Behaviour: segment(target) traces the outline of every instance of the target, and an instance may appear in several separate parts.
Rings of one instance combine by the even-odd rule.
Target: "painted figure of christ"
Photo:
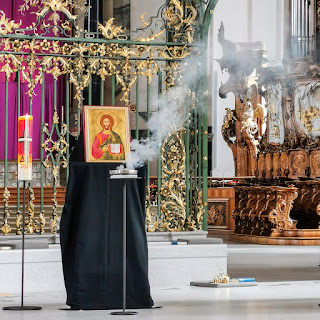
[[[103,130],[96,135],[92,147],[92,154],[94,158],[104,160],[109,160],[118,161],[125,160],[125,150],[120,136],[116,132],[112,131],[114,124],[114,118],[110,115],[103,115],[100,120],[100,124]]]

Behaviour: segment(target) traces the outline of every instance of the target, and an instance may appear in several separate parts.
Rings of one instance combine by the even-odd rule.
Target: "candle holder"
[[[138,174],[137,176],[138,170],[122,169],[117,169],[115,170],[110,170],[110,179],[117,179],[123,181],[123,248],[122,252],[123,256],[123,292],[122,311],[116,311],[111,313],[111,315],[135,315],[139,313],[132,311],[126,311],[126,274],[126,217],[126,196],[127,180],[134,180],[139,179]]]
[[[18,185],[21,180],[23,183],[23,215],[22,222],[23,226],[22,235],[22,248],[21,281],[21,302],[20,306],[15,306],[3,307],[3,310],[16,311],[41,310],[43,308],[36,306],[24,306],[24,267],[25,245],[25,198],[26,182],[32,180],[32,131],[33,117],[29,115],[26,115],[18,118]]]

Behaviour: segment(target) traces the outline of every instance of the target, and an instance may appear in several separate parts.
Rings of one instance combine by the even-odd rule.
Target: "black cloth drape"
[[[74,308],[87,309],[117,309],[122,308],[122,212],[123,181],[109,179],[109,169],[115,169],[119,164],[93,163],[80,162],[83,158],[83,146],[78,144],[75,148],[70,165],[70,174],[67,189],[65,205],[63,211],[60,226],[60,236],[64,277],[67,294],[67,304]],[[139,175],[142,179],[127,182],[127,308],[150,308],[153,304],[150,294],[148,275],[148,256],[144,214],[145,188],[145,168],[140,168]]]

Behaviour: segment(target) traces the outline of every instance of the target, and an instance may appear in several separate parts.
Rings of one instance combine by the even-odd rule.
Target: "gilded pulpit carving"
[[[289,230],[293,225],[293,221],[290,217],[290,213],[294,200],[298,197],[297,189],[293,185],[288,188],[284,188],[278,187],[277,190],[277,205],[276,209],[270,219],[274,224],[276,231]]]
[[[320,151],[316,150],[312,150],[310,154],[310,178],[313,178],[320,177]]]
[[[272,178],[273,176],[273,169],[272,154],[268,153],[267,155],[266,153],[265,160],[266,174],[266,178]]]
[[[306,177],[305,171],[308,164],[308,160],[306,151],[305,150],[302,150],[298,151],[290,151],[289,156],[289,173],[288,177],[291,179],[296,179],[300,177]]]
[[[287,153],[286,152],[282,152],[280,156],[280,161],[281,173],[281,177],[287,177],[289,172],[289,158]]]
[[[273,160],[272,166],[273,172],[273,177],[278,177],[281,175],[280,158],[280,154],[278,152],[274,152],[276,153],[273,153],[272,161]]]

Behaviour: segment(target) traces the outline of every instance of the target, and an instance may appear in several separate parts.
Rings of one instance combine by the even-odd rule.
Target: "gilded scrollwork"
[[[138,64],[136,68],[139,75],[144,76],[147,78],[149,84],[150,84],[153,78],[157,73],[159,71],[159,67],[158,63],[151,59],[146,59],[148,60],[144,60]]]
[[[17,23],[16,24],[14,20],[10,20],[10,19],[6,17],[5,13],[1,9],[0,14],[0,35],[7,35],[8,33],[12,33],[14,30],[19,28],[22,22]]]
[[[320,117],[320,109],[314,106],[310,106],[308,110],[302,110],[302,112],[297,111],[297,115],[299,119],[306,129],[309,134],[312,131],[319,131],[320,129],[320,128],[314,128],[312,121],[312,120],[319,119]]]
[[[51,227],[52,233],[56,233],[58,228],[57,221],[57,208],[58,204],[56,198],[57,193],[56,188],[58,181],[60,166],[64,168],[68,167],[67,153],[69,146],[67,142],[66,138],[68,131],[68,127],[64,122],[60,123],[59,116],[55,107],[53,117],[53,127],[49,130],[49,124],[45,123],[42,130],[45,135],[45,140],[42,145],[45,152],[45,158],[42,163],[45,168],[52,167],[53,171],[53,180],[54,190],[52,210],[52,225]],[[45,221],[43,213],[40,217],[40,221],[39,232],[43,232]],[[55,133],[57,133],[58,139],[56,140],[53,138]],[[61,126],[59,129],[59,122]]]
[[[39,217],[39,222],[37,221],[35,221],[36,227],[36,233],[41,234],[43,234],[45,231],[44,230],[46,223],[45,215],[44,214],[44,210],[40,212]]]
[[[118,38],[118,36],[124,33],[126,29],[120,26],[113,26],[114,18],[111,18],[103,25],[99,23],[98,28],[101,32],[104,37],[108,39],[113,39]]]
[[[164,81],[167,88],[179,84],[181,76],[178,69],[182,61],[196,50],[189,44],[194,41],[198,12],[196,1],[190,0],[186,1],[172,0],[160,7],[157,17],[146,19],[142,15],[142,27],[138,31],[140,32],[134,42],[128,40],[130,36],[123,27],[114,25],[113,18],[100,25],[96,33],[91,33],[76,26],[77,16],[73,15],[72,9],[86,10],[86,0],[26,0],[19,10],[24,13],[31,7],[37,8],[37,21],[24,29],[19,29],[21,24],[7,18],[4,13],[0,11],[0,61],[5,63],[1,70],[8,78],[19,71],[22,82],[27,83],[29,89],[27,93],[32,100],[35,95],[35,87],[44,80],[45,74],[50,74],[56,80],[65,75],[74,88],[74,97],[80,109],[83,102],[83,91],[89,86],[93,74],[98,75],[103,82],[109,77],[114,77],[118,86],[123,90],[121,100],[125,105],[130,105],[130,92],[139,76],[145,77],[149,84],[160,69],[160,61],[165,61],[163,68],[166,74]],[[179,230],[201,228],[204,210],[200,185],[196,192],[194,206],[194,214],[186,217],[185,188],[185,153],[183,139],[183,132],[178,130],[168,138],[163,148],[163,155],[166,154],[163,176],[164,185],[161,191],[161,210],[166,222],[160,222],[159,216],[154,225],[153,230]],[[60,124],[57,110],[55,105],[52,128],[47,123],[42,128],[45,138],[42,146],[46,156],[41,163],[47,168],[53,167],[53,185],[57,185],[60,166],[66,167],[68,163],[66,155],[69,147],[66,137],[68,130],[66,124]],[[28,208],[29,215],[28,230],[42,234],[45,224],[45,219],[42,211],[39,217],[40,221],[35,224],[29,223],[33,219],[34,211],[31,187]],[[57,203],[55,190],[52,211],[52,231],[57,232]],[[16,222],[17,230],[20,230],[21,218],[18,213]],[[159,28],[151,29],[156,19],[161,21]],[[53,32],[56,38],[45,39],[46,35]],[[27,35],[19,38],[15,35]]]
[[[10,212],[9,205],[10,193],[7,187],[4,190],[4,195],[3,193],[4,201],[4,220],[3,225],[1,229],[4,235],[7,235],[9,232],[10,234],[11,228],[9,222]]]
[[[161,210],[167,222],[164,226],[168,231],[180,231],[184,230],[186,219],[186,212],[185,191],[186,187],[185,182],[185,148],[183,140],[183,131],[179,130],[170,134],[164,142],[161,150],[162,168],[162,176],[161,193],[162,199],[161,206]]]
[[[18,209],[15,222],[16,224],[16,233],[17,235],[21,235],[22,233],[22,229],[21,225],[23,217],[20,211]]]
[[[52,221],[51,232],[54,234],[56,234],[58,229],[58,225],[57,212],[57,208],[58,204],[56,200],[56,197],[57,193],[55,190],[53,198],[52,216]]]
[[[165,84],[167,89],[171,87],[174,87],[179,81],[179,76],[180,62],[178,61],[170,61],[164,68],[166,71],[166,75],[164,81]]]
[[[203,195],[202,190],[199,190],[199,188],[196,192],[197,196],[196,197],[195,210],[196,208],[196,216],[197,228],[202,229],[203,220],[204,214],[204,210]]]
[[[80,41],[71,43],[34,39],[14,39],[0,38],[0,46],[6,53],[0,53],[0,61],[6,61],[2,71],[6,72],[8,77],[13,73],[21,70],[23,80],[28,83],[29,89],[28,94],[32,100],[34,93],[34,89],[43,77],[43,72],[53,75],[55,79],[62,75],[68,74],[70,82],[75,86],[76,91],[75,98],[80,108],[83,100],[82,92],[89,85],[92,73],[99,75],[103,81],[109,76],[115,76],[117,82],[122,88],[123,95],[121,99],[125,104],[129,103],[130,89],[136,80],[137,74],[135,70],[137,66],[130,61],[142,56],[146,58],[138,64],[137,71],[139,75],[146,77],[150,82],[159,69],[157,58],[163,58],[170,60],[181,60],[191,54],[191,48],[187,45],[177,45],[155,46],[152,50],[148,44],[162,36],[167,28],[163,27],[157,32],[150,30],[150,34],[137,39],[142,45],[123,45],[115,43],[93,43]],[[25,33],[37,35],[37,29],[41,26],[45,33],[52,29],[57,37],[59,31],[71,31],[71,25],[77,17],[72,15],[69,9],[83,6],[83,1],[43,0],[26,0],[22,12],[32,6],[40,6],[41,10],[37,12],[38,19],[37,23],[25,29],[17,29],[17,33]],[[183,5],[181,1],[171,0],[168,5],[164,6],[160,11],[167,27],[173,30],[173,39],[184,37],[187,43],[192,43],[194,29],[197,13],[197,7],[191,3]],[[112,18],[103,24],[99,24],[99,30],[104,38],[108,40],[128,40],[123,27],[113,25],[114,20]],[[10,20],[3,14],[0,23],[0,35],[13,33],[20,25]],[[143,20],[143,27],[139,29],[145,32],[147,27],[150,27],[151,20]],[[59,23],[60,19],[59,12],[64,13],[67,19],[63,24]],[[173,82],[173,72],[166,77],[166,84]],[[76,36],[82,34],[76,25]],[[48,14],[50,14],[48,22],[43,21]],[[8,51],[14,51],[15,55],[7,54]],[[65,32],[63,36],[69,36]]]
[[[174,29],[175,33],[173,37],[174,41],[179,39],[189,43],[193,42],[194,36],[194,28],[191,27],[195,24],[195,21],[198,13],[197,8],[193,5],[189,5],[183,6],[180,0],[171,0],[167,9],[165,13],[165,17],[167,18],[168,23],[168,27]]]
[[[35,224],[33,220],[35,211],[34,210],[34,201],[35,199],[34,192],[31,186],[29,184],[29,197],[27,207],[28,217],[28,221],[26,227],[26,231],[29,233],[34,233],[35,229]],[[23,221],[22,223],[24,223]]]

